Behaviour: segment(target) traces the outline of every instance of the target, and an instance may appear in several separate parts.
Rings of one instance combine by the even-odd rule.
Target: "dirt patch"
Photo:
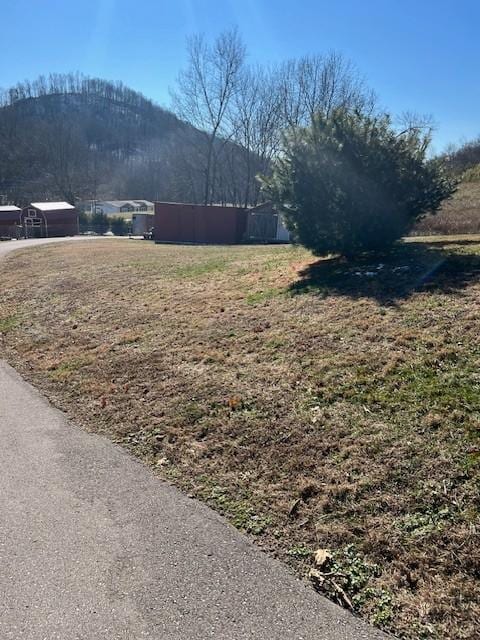
[[[292,247],[177,247],[138,242],[101,242],[43,248],[11,255],[4,264],[0,310],[0,347],[10,361],[77,422],[125,446],[156,469],[158,474],[207,502],[302,574],[309,575],[320,591],[402,638],[476,639],[479,619],[479,524],[480,340],[480,245],[402,246],[391,256],[350,265],[338,260],[315,261],[306,251]]]

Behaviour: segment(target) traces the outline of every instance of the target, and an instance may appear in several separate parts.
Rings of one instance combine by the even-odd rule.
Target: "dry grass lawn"
[[[124,445],[155,468],[158,474],[210,504],[304,575],[309,574],[317,589],[402,638],[478,639],[479,599],[480,271],[480,244],[404,244],[389,259],[350,266],[338,260],[315,261],[305,250],[292,247],[206,247],[156,246],[145,241],[105,241],[45,247],[11,255],[3,265],[0,298],[0,348],[7,358],[77,422]],[[313,552],[319,549],[330,550],[316,565]]]

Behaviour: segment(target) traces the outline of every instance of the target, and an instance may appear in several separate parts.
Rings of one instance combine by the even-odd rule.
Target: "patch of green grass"
[[[203,418],[206,414],[205,409],[197,402],[192,401],[182,406],[179,410],[179,415],[184,422],[189,425],[193,425]]]
[[[134,334],[129,334],[131,335],[126,335],[121,337],[118,342],[118,346],[123,346],[132,344],[136,344],[142,340],[142,336]]]
[[[366,561],[353,544],[348,544],[341,551],[335,554],[335,559],[334,564],[337,568],[337,573],[345,575],[346,587],[350,593],[355,594],[359,592],[367,586],[371,578],[378,576],[380,572],[379,566]]]
[[[0,319],[0,333],[7,333],[12,330],[16,328],[19,324],[20,320],[19,316],[15,315],[11,315],[6,317],[7,318]]]
[[[298,559],[310,557],[314,551],[312,549],[304,545],[299,545],[295,545],[288,550],[287,553],[290,556]]]
[[[50,370],[49,375],[53,380],[64,380],[68,378],[75,372],[92,363],[92,358],[80,357],[76,358],[62,362]]]
[[[379,626],[386,627],[393,616],[393,596],[386,589],[373,587],[373,581],[381,575],[380,567],[366,560],[353,544],[349,544],[334,553],[320,569],[311,574],[314,582],[318,590],[339,601],[347,604],[357,611],[368,615],[370,622]]]
[[[256,305],[281,295],[285,291],[280,288],[274,287],[252,293],[247,295],[245,299],[246,303],[250,305]]]
[[[447,506],[436,512],[416,513],[407,514],[396,521],[396,526],[411,537],[418,538],[423,537],[435,532],[441,531],[448,523],[452,518],[452,514]]]
[[[259,535],[263,533],[271,523],[271,518],[261,515],[256,514],[253,508],[247,500],[241,500],[230,497],[225,488],[218,486],[214,486],[207,495],[208,501],[214,504],[217,509],[230,520],[235,527],[254,535]]]
[[[466,472],[468,473],[475,470],[480,467],[480,451],[474,451],[467,454],[465,457],[463,465]]]
[[[383,373],[374,363],[357,366],[351,374],[333,387],[323,389],[315,400],[318,404],[325,405],[336,400],[344,400],[364,405],[373,406],[390,414],[401,412],[410,412],[425,413],[425,409],[441,411],[451,411],[455,409],[473,410],[480,405],[480,379],[470,353],[468,359],[454,357],[440,361],[434,360],[426,353],[415,361],[399,364],[387,373]]]
[[[280,350],[284,348],[286,344],[286,340],[281,337],[277,336],[268,340],[265,344],[266,347],[274,351]]]
[[[389,624],[393,617],[394,612],[393,599],[392,595],[385,589],[367,588],[361,593],[353,598],[353,603],[358,606],[361,605],[369,605],[370,611],[369,620],[371,624],[384,628]]]
[[[324,299],[328,297],[330,293],[330,289],[326,285],[318,284],[306,284],[302,283],[297,285],[291,285],[288,294],[293,297],[300,295],[305,295],[305,294],[314,296],[320,299]]]
[[[191,279],[200,278],[206,275],[216,272],[220,272],[226,269],[228,262],[227,258],[217,258],[210,260],[176,266],[171,271],[172,277],[183,279]]]

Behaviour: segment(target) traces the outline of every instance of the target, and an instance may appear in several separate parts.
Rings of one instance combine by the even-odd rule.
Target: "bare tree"
[[[395,119],[395,123],[399,130],[399,135],[416,130],[426,135],[430,138],[437,126],[433,117],[431,114],[421,114],[414,111],[404,111]]]
[[[176,91],[172,92],[174,106],[179,116],[196,128],[204,132],[206,139],[204,169],[205,180],[204,189],[204,204],[212,203],[214,197],[215,165],[215,146],[219,137],[228,138],[231,133],[224,128],[227,122],[227,113],[237,90],[245,57],[245,48],[236,29],[222,32],[210,46],[201,34],[188,39],[188,63],[186,68],[179,74]]]
[[[367,87],[355,67],[338,53],[331,53],[326,56],[310,56],[289,60],[274,69],[248,68],[242,73],[233,101],[234,107],[227,112],[232,121],[233,140],[244,152],[230,155],[229,162],[235,162],[237,169],[231,171],[243,184],[242,189],[244,206],[257,202],[259,195],[259,184],[254,178],[257,173],[268,173],[272,158],[278,153],[283,131],[309,124],[315,113],[329,114],[334,108],[345,107],[371,113],[375,105],[375,96]]]
[[[284,125],[288,127],[293,127],[309,124],[314,114],[319,112],[327,115],[334,109],[339,107],[355,109],[364,112],[372,112],[375,106],[376,100],[375,94],[368,89],[363,79],[354,65],[337,52],[332,52],[325,56],[317,55],[288,60],[277,69],[277,92],[279,97]]]
[[[243,180],[242,188],[243,196],[242,200],[245,207],[251,204],[256,204],[259,188],[255,176],[258,172],[265,173],[268,169],[271,160],[280,146],[282,123],[279,95],[276,91],[276,75],[270,70],[257,67],[246,69],[239,84],[239,89],[236,94],[232,114],[232,123],[233,139],[237,146],[242,149],[243,153],[231,154],[231,160],[238,164],[241,160],[242,165],[239,177]]]

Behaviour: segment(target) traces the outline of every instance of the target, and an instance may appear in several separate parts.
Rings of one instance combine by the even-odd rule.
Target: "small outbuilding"
[[[154,213],[132,213],[132,235],[143,235],[149,232],[154,225]]]
[[[245,209],[239,207],[227,206],[156,202],[154,224],[155,242],[160,243],[164,242],[183,243],[216,244],[235,244],[243,241],[246,229],[247,214]]]
[[[2,205],[0,208],[0,238],[14,238],[20,235],[21,215],[22,210],[20,208],[13,205]]]
[[[26,238],[37,237],[58,237],[73,236],[79,234],[79,220],[78,213],[75,207],[66,202],[35,202],[24,208],[21,214],[21,224]]]
[[[270,202],[266,202],[248,210],[247,219],[247,228],[245,238],[246,242],[284,243],[291,242],[290,233],[286,227],[281,215]]]

